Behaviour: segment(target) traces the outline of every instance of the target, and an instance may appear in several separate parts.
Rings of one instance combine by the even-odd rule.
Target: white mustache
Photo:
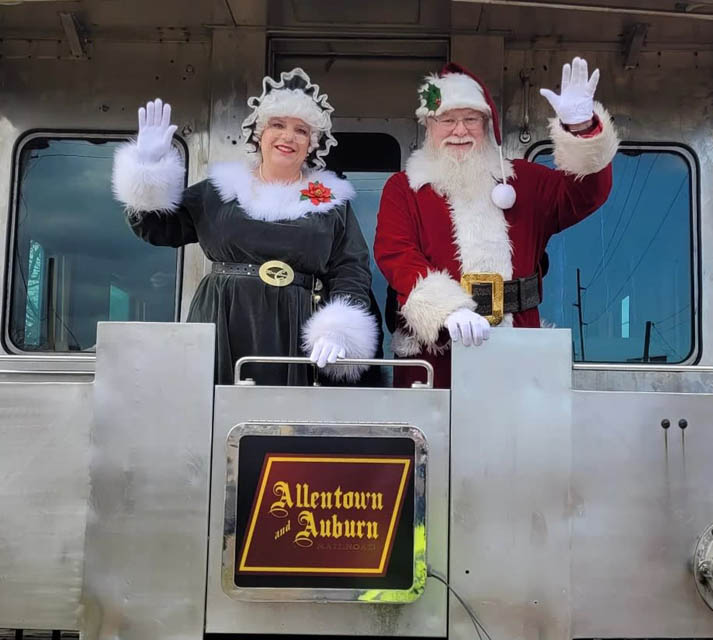
[[[476,144],[476,140],[471,136],[450,136],[443,140],[440,146],[443,147],[447,144],[452,143],[460,144],[471,143]]]

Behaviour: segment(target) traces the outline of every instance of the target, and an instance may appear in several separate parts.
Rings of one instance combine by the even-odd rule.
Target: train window
[[[624,144],[615,158],[613,188],[607,203],[587,219],[551,239],[548,246],[549,270],[543,282],[543,302],[539,310],[544,321],[572,329],[574,361],[580,362],[631,363],[688,363],[696,360],[697,192],[697,161],[690,150],[674,145],[660,146]],[[534,161],[553,167],[551,148],[541,147],[535,152]]]
[[[113,199],[111,187],[112,160],[115,149],[123,140],[117,136],[68,136],[31,134],[19,145],[16,160],[15,202],[11,239],[9,298],[5,337],[10,350],[17,352],[90,352],[94,350],[97,322],[105,320],[154,321],[174,321],[177,316],[181,252],[170,248],[150,246],[133,235],[126,223],[121,205]]]

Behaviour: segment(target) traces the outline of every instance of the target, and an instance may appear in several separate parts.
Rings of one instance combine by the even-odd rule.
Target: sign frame
[[[426,495],[428,446],[424,433],[415,426],[405,423],[274,422],[262,421],[252,421],[236,424],[229,432],[226,439],[226,467],[221,578],[223,591],[231,598],[242,600],[270,602],[344,602],[398,604],[414,602],[424,593],[427,574],[426,547]],[[271,436],[349,438],[408,438],[414,442],[414,460],[410,472],[414,487],[413,523],[414,533],[413,558],[413,581],[408,589],[284,587],[254,587],[236,586],[234,577],[237,548],[237,512],[240,440],[246,436]]]

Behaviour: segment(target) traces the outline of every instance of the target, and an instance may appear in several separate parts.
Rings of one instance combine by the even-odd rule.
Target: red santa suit
[[[507,181],[515,190],[515,204],[504,210],[495,205],[491,198],[445,197],[431,186],[433,164],[423,149],[415,151],[408,161],[406,170],[391,177],[384,187],[379,210],[374,249],[375,259],[396,297],[397,308],[387,309],[387,322],[395,328],[392,344],[396,357],[424,358],[435,366],[435,387],[450,387],[450,338],[444,326],[447,317],[459,308],[477,309],[473,299],[460,284],[462,275],[470,273],[498,273],[506,281],[537,275],[541,293],[541,277],[538,267],[549,237],[587,217],[607,200],[612,181],[611,162],[616,152],[618,140],[609,115],[600,105],[595,103],[594,127],[582,135],[569,133],[556,118],[549,123],[557,171],[521,159],[505,163],[504,170]],[[476,81],[487,104],[494,139],[500,143],[497,113],[487,90],[478,79],[456,65],[447,65],[438,79],[449,81],[449,74],[458,74],[460,86],[464,77]],[[442,99],[436,103],[450,109],[476,106],[478,101],[469,100],[457,85],[449,95],[447,83],[440,82]],[[504,316],[501,326],[539,327],[539,313],[535,307]],[[394,386],[407,386],[424,376],[418,368],[396,368]],[[498,182],[494,176],[486,176],[493,186]]]

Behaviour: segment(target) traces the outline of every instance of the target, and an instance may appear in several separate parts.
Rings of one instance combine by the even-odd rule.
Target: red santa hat
[[[506,182],[502,150],[502,140],[497,109],[490,93],[486,86],[479,78],[463,67],[454,63],[447,63],[438,75],[433,74],[426,77],[424,83],[419,89],[420,106],[415,112],[419,122],[425,126],[428,117],[438,116],[450,110],[468,108],[482,112],[489,117],[491,131],[499,152],[501,165],[502,181],[495,186],[491,194],[493,202],[501,209],[511,208],[515,204],[516,195],[513,187]]]

